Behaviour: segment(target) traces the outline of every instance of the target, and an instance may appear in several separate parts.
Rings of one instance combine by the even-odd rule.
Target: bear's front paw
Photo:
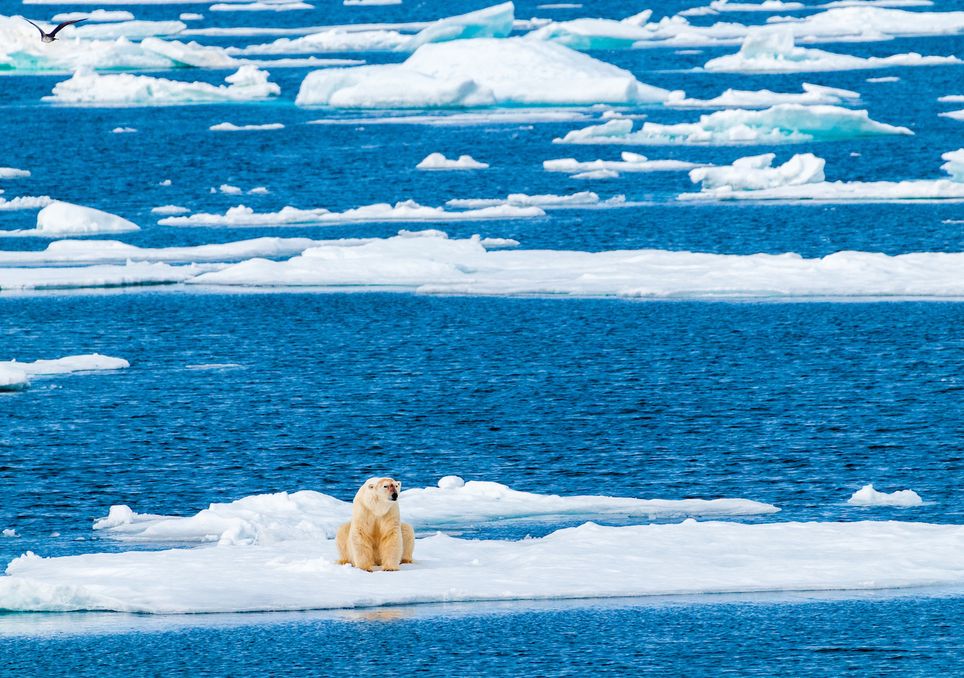
[[[382,567],[382,571],[399,571],[399,566],[397,565],[392,565],[388,564],[390,565],[383,565]]]

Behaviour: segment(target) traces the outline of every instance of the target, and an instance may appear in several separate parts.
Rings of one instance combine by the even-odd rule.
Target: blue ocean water
[[[772,502],[783,510],[765,521],[895,519],[959,524],[964,510],[960,489],[964,460],[964,305],[958,302],[643,302],[569,299],[431,298],[395,293],[132,291],[0,294],[0,358],[34,359],[94,351],[130,359],[131,370],[36,381],[26,392],[0,395],[0,528],[15,528],[20,537],[0,539],[0,563],[29,550],[48,556],[120,549],[89,529],[111,504],[127,503],[139,511],[182,515],[254,493],[311,488],[349,499],[361,478],[385,470],[418,487],[451,473],[535,492],[676,498],[726,496]],[[572,147],[551,143],[581,122],[459,126],[305,124],[329,113],[294,107],[293,98],[308,68],[272,69],[283,96],[268,103],[129,108],[63,107],[40,101],[64,75],[0,76],[0,163],[33,172],[15,188],[109,210],[145,227],[122,239],[143,246],[191,245],[271,234],[328,238],[391,235],[398,224],[358,224],[285,230],[160,228],[151,207],[172,203],[218,213],[240,202],[267,212],[289,205],[338,209],[411,198],[433,206],[454,198],[592,190],[648,203],[632,209],[556,212],[537,220],[444,224],[449,234],[516,238],[527,248],[602,250],[649,247],[739,254],[793,252],[815,257],[847,249],[882,253],[963,250],[962,204],[868,205],[680,205],[672,198],[693,186],[683,173],[634,174],[589,184],[540,169],[546,158],[616,158],[620,147]],[[123,615],[1,615],[0,670],[36,672],[254,674],[296,669],[337,676],[388,653],[392,669],[436,673],[572,675],[588,673],[736,674],[952,673],[961,658],[961,596],[887,593],[834,597],[779,597],[401,608],[382,613],[217,616],[160,621]],[[592,52],[654,84],[709,98],[729,87],[798,92],[802,81],[856,90],[874,120],[910,127],[916,135],[773,147],[658,147],[638,149],[651,157],[726,162],[751,153],[813,151],[826,159],[829,180],[938,178],[941,153],[961,147],[963,123],[938,116],[941,95],[962,93],[961,66],[765,76],[713,75],[690,70],[734,47],[716,47],[685,55],[671,49]],[[484,6],[480,1],[349,8],[326,0],[307,12],[208,12],[206,5],[131,5],[138,19],[170,19],[187,10],[205,13],[204,26],[289,26],[431,19]],[[956,36],[824,45],[820,48],[864,56],[910,52],[964,55],[964,37]],[[888,489],[914,488],[927,502],[915,509],[860,509],[844,502],[868,481]],[[612,0],[549,13],[532,2],[517,2],[517,17],[627,16],[643,7]],[[471,155],[493,165],[481,173],[421,173],[413,166],[432,151]],[[469,536],[517,538],[554,529],[560,524],[479,528]],[[216,134],[207,127],[226,120],[239,124],[283,122],[282,131]],[[39,18],[77,6],[26,6],[3,0],[0,12]],[[219,83],[230,71],[191,70],[154,75]],[[222,183],[270,188],[268,195],[232,196],[208,192]],[[35,212],[0,212],[0,229],[31,228]],[[692,120],[700,111],[639,110],[659,122]],[[199,37],[205,44],[242,45],[274,37]],[[47,241],[3,239],[4,249],[41,249]],[[657,11],[666,14],[697,3],[666,2]],[[761,15],[732,13],[725,19],[759,23]],[[370,63],[401,59],[400,55],[364,54]],[[882,74],[898,76],[899,82],[867,83]],[[960,2],[940,2],[940,10],[963,9]],[[135,127],[137,134],[111,134],[119,126]]]

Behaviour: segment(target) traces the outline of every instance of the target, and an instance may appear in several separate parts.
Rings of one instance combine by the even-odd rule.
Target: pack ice
[[[52,201],[38,212],[36,229],[27,230],[14,230],[0,231],[0,237],[31,237],[58,238],[67,235],[92,235],[129,232],[140,230],[139,226],[116,215],[96,209],[62,201]]]
[[[871,119],[866,110],[854,110],[828,105],[807,106],[798,104],[780,104],[763,110],[728,109],[700,116],[698,122],[690,123],[664,124],[646,121],[638,130],[633,131],[634,123],[629,119],[612,119],[602,124],[571,131],[561,138],[555,139],[554,143],[584,144],[661,145],[731,145],[811,142],[894,134],[911,135],[911,130],[878,122]]]
[[[402,64],[373,65],[314,71],[304,79],[296,100],[299,105],[323,105],[346,108],[404,108],[475,107],[501,105],[554,105],[608,103],[619,104],[663,102],[671,95],[669,91],[641,83],[629,72],[559,45],[515,38],[501,39],[480,38],[422,45]]]
[[[0,361],[0,391],[20,390],[28,386],[32,376],[51,376],[68,374],[78,372],[108,371],[129,368],[129,362],[124,359],[100,355],[94,354],[74,355],[56,359],[37,360],[32,362],[20,362],[16,360],[6,361]]]

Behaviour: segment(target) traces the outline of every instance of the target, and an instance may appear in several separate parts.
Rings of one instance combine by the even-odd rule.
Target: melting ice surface
[[[67,374],[78,372],[108,371],[128,368],[130,364],[127,360],[95,354],[69,356],[56,359],[43,359],[30,362],[20,362],[16,360],[6,361],[0,361],[0,391],[20,390],[28,386],[32,376],[50,376]]]

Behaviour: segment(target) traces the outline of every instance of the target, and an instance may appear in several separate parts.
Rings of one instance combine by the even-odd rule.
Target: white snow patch
[[[848,500],[848,504],[860,506],[883,506],[906,507],[920,506],[924,503],[918,493],[908,489],[889,493],[876,490],[872,484],[867,484],[853,494]]]
[[[261,131],[283,129],[285,126],[281,123],[251,124],[243,125],[239,126],[229,122],[224,122],[208,127],[212,131]]]
[[[806,106],[798,104],[781,104],[762,110],[728,109],[700,116],[699,122],[692,123],[662,124],[647,121],[635,132],[632,120],[616,119],[570,132],[560,139],[555,139],[554,143],[646,145],[729,145],[809,142],[894,134],[913,135],[909,129],[877,122],[869,118],[867,110],[852,110],[834,106]]]
[[[486,169],[490,166],[486,163],[477,161],[469,155],[461,155],[456,159],[450,159],[444,156],[442,153],[434,152],[425,157],[415,168],[422,170],[473,170]]]
[[[316,71],[308,74],[301,86],[296,102],[300,105],[324,105],[347,108],[394,108],[479,107],[502,105],[547,105],[662,102],[670,96],[670,92],[641,83],[629,72],[558,45],[516,38],[498,39],[479,38],[420,46],[404,63]]]
[[[280,95],[280,86],[268,81],[269,73],[250,65],[240,67],[237,72],[224,78],[228,85],[217,86],[204,82],[187,82],[149,76],[139,76],[128,74],[99,75],[89,69],[77,70],[71,79],[56,84],[51,95],[43,99],[60,103],[146,105],[229,102],[258,100]]]
[[[416,540],[415,562],[394,573],[371,573],[338,564],[334,540],[311,539],[262,545],[102,553],[45,559],[29,552],[11,562],[0,580],[0,609],[26,611],[109,610],[152,613],[228,612],[341,608],[420,603],[803,590],[861,590],[940,585],[959,586],[964,582],[964,526],[907,522],[797,523],[745,524],[729,522],[700,522],[690,519],[680,523],[607,528],[591,523],[554,532],[542,538],[517,541],[457,539],[440,534]]]

